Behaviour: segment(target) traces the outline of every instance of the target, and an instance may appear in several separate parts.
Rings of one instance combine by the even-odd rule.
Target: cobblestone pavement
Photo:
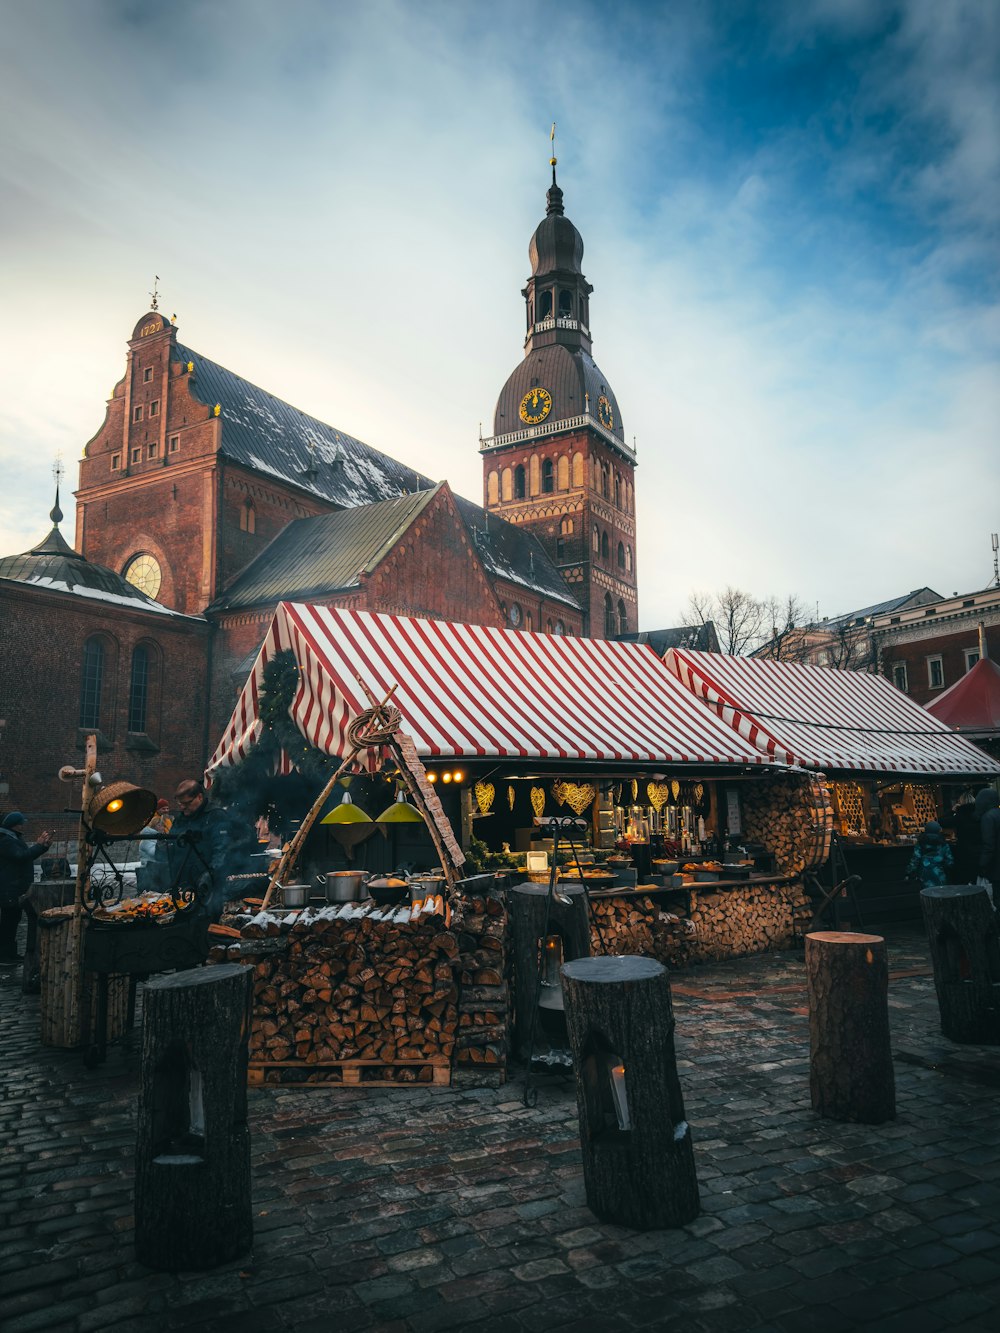
[[[914,932],[889,937],[898,1119],[871,1128],[819,1120],[809,1108],[808,1025],[801,955],[785,953],[673,974],[680,1074],[694,1137],[703,1212],[681,1230],[639,1234],[598,1222],[585,1206],[573,1092],[558,1082],[545,1083],[532,1111],[521,1105],[519,1083],[497,1091],[445,1089],[252,1090],[255,1245],[244,1261],[206,1274],[154,1274],[133,1260],[131,1194],[138,1055],[115,1047],[101,1071],[87,1072],[79,1054],[40,1048],[38,1000],[24,997],[9,973],[0,989],[0,1326],[5,1332],[174,1329],[423,1333],[449,1329],[502,1333],[553,1329],[800,1330],[872,1329],[881,1333],[1000,1328],[1000,1138],[997,1131],[1000,1048],[957,1047],[941,1037],[926,945]]]

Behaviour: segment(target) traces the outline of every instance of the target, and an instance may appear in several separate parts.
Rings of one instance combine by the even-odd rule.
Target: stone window
[[[964,650],[965,664],[965,671],[968,672],[980,659],[980,654],[978,648],[973,648]]]
[[[155,459],[158,455],[158,442],[152,442],[147,447],[147,459]]]
[[[623,635],[628,632],[627,611],[623,600],[619,600],[618,605],[618,632]]]
[[[159,400],[152,400],[149,409],[149,413],[150,417],[155,417],[159,415]]]
[[[179,449],[179,435],[173,435],[169,437],[168,448],[170,453],[177,452]]]
[[[619,542],[617,546],[617,561],[618,567],[624,569],[626,566],[626,556],[624,544],[625,543]]]
[[[142,447],[134,447],[130,453],[130,461],[133,463],[139,463],[142,458]]]
[[[574,519],[565,516],[561,521],[560,526],[560,532],[564,535],[572,535],[574,531]]]
[[[133,422],[141,422],[143,415],[143,409],[141,405],[138,405],[133,408]]]
[[[514,470],[514,500],[523,500],[526,496],[526,473],[523,464],[518,464]]]
[[[240,529],[250,534],[254,534],[256,527],[255,507],[252,499],[248,498],[240,507],[240,513],[239,517],[240,525]]]
[[[121,462],[121,453],[113,453],[111,456],[111,462],[110,464],[111,470],[120,470]]]
[[[604,599],[604,632],[606,637],[610,638],[614,636],[616,632],[616,623],[613,602],[610,593],[606,593]]]
[[[94,732],[101,727],[101,709],[105,656],[104,644],[99,637],[91,637],[84,643],[82,667],[79,718],[79,726]]]
[[[151,367],[148,367],[143,370],[143,383],[151,383],[153,372]]]
[[[609,559],[610,553],[610,545],[608,536],[606,531],[601,534],[601,557],[606,560]]]
[[[554,489],[554,469],[552,459],[544,459],[541,465],[541,488],[543,493],[551,493]]]
[[[553,628],[553,633],[557,636],[561,636],[565,635],[565,626],[562,620],[557,620]]]
[[[928,684],[931,689],[939,689],[943,687],[944,683],[943,661],[941,655],[936,655],[927,658],[928,678]]]
[[[144,733],[147,729],[147,711],[149,688],[149,652],[144,646],[140,645],[133,650],[131,663],[128,726],[128,731],[134,733]]]
[[[892,667],[892,680],[895,687],[901,691],[906,692],[908,688],[907,677],[907,668],[905,663],[895,663]]]

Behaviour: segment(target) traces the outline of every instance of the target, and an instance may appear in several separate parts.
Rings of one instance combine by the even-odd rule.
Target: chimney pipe
[[[985,622],[980,621],[978,625],[978,639],[980,660],[989,660],[989,655],[986,637]]]

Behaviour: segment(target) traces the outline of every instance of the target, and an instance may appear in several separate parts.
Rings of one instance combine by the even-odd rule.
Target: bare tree
[[[766,620],[765,605],[742,590],[729,585],[720,594],[692,593],[683,614],[683,624],[687,626],[699,626],[710,622],[714,623],[722,652],[733,655],[742,655],[748,653],[761,642],[762,628]]]
[[[805,629],[805,607],[797,596],[790,594],[783,599],[772,596],[764,601],[765,624],[770,626],[769,631],[763,634],[755,655],[769,660],[791,662],[804,662],[810,658],[810,641]]]

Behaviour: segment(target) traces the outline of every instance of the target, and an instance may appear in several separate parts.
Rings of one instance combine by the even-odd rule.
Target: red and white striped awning
[[[300,731],[314,746],[331,755],[345,754],[349,722],[369,705],[359,679],[380,699],[395,685],[392,703],[401,710],[403,726],[422,757],[502,758],[653,766],[710,765],[769,767],[775,762],[697,703],[647,645],[572,638],[294,603],[280,603],[236,708],[208,767],[208,773],[239,763],[255,744],[261,728],[258,706],[265,664],[279,651],[292,650],[301,672],[291,714]]]
[[[665,665],[718,717],[763,753],[782,763],[826,771],[856,770],[913,775],[963,775],[1000,773],[1000,766],[975,745],[946,728],[938,720],[879,675],[670,648],[664,658]]]

